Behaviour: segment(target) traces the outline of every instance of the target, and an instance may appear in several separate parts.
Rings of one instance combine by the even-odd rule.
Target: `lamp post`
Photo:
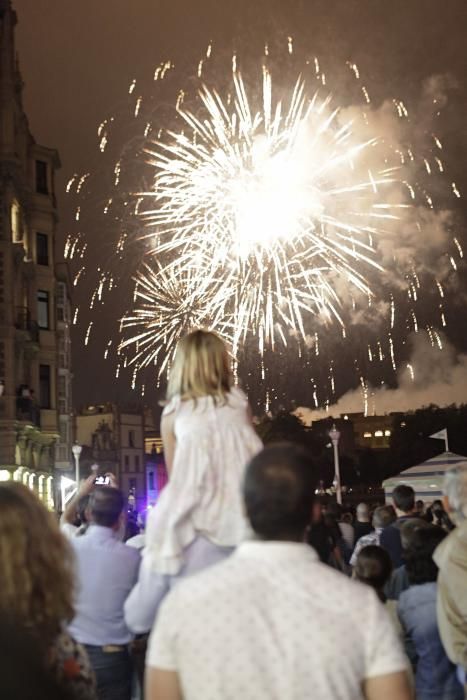
[[[336,427],[334,423],[329,433],[329,438],[330,436],[332,442],[334,454],[334,459],[335,477],[334,477],[336,489],[336,496],[338,504],[342,504],[342,495],[340,475],[339,454],[338,449],[338,445],[340,437],[340,433]]]
[[[80,455],[82,451],[82,446],[78,444],[74,444],[72,447],[72,451],[75,461],[75,475],[77,492],[79,489],[80,478],[80,474],[79,465]]]

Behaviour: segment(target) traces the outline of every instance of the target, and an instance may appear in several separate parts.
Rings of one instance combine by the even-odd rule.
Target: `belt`
[[[101,646],[92,645],[86,644],[85,647],[89,647],[91,649],[98,649],[105,653],[119,653],[128,650],[128,645],[112,645],[112,644]]]

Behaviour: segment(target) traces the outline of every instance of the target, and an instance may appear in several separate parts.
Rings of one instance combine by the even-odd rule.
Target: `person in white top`
[[[229,357],[224,343],[216,334],[198,329],[184,337],[179,343],[169,379],[167,401],[162,417],[161,428],[169,480],[156,506],[149,515],[146,533],[146,547],[138,583],[125,604],[126,622],[135,633],[149,632],[160,601],[178,578],[189,575],[228,556],[250,533],[242,502],[241,485],[246,464],[261,449],[262,444],[254,429],[246,396],[235,386]]]
[[[406,659],[387,613],[373,591],[319,562],[317,554],[303,540],[310,522],[316,481],[313,466],[307,453],[290,443],[267,448],[250,462],[245,478],[244,497],[247,514],[258,539],[244,543],[225,561],[179,583],[163,602],[150,638],[146,660],[147,700],[239,700],[361,700],[411,700]]]

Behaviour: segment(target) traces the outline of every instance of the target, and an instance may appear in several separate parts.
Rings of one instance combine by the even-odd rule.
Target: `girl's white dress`
[[[182,401],[177,396],[165,407],[163,415],[175,414],[174,427],[176,442],[175,454],[170,478],[148,520],[145,557],[150,559],[153,570],[163,574],[176,575],[183,565],[183,551],[199,536],[219,547],[233,547],[249,536],[250,530],[244,512],[241,488],[245,468],[250,459],[263,447],[251,423],[246,395],[238,388],[234,386],[226,397],[225,402],[219,402],[208,396],[196,400]]]

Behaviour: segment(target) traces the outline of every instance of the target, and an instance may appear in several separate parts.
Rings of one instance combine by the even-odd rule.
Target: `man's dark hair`
[[[90,497],[89,506],[91,521],[95,524],[105,527],[114,527],[117,523],[125,505],[125,500],[122,492],[118,489],[108,486],[98,486],[92,493]]]
[[[311,512],[316,484],[316,478],[311,457],[305,449],[291,443],[283,443],[267,447],[254,458],[247,467],[243,488],[246,511],[254,532],[264,540],[300,540],[311,519]]]
[[[436,548],[447,534],[443,529],[435,525],[429,525],[426,527],[420,528],[414,531],[411,538],[410,547],[404,552],[405,564],[409,581],[411,585],[421,584],[436,581],[438,574],[438,568],[433,559],[433,554]]]
[[[370,545],[361,549],[357,557],[356,565],[354,570],[357,580],[370,586],[375,589],[381,599],[383,599],[383,589],[390,577],[392,569],[392,563],[389,553],[381,547],[376,545]]]
[[[415,493],[412,487],[404,484],[401,484],[395,487],[392,495],[396,508],[401,511],[405,513],[410,513],[413,511],[415,504]]]

